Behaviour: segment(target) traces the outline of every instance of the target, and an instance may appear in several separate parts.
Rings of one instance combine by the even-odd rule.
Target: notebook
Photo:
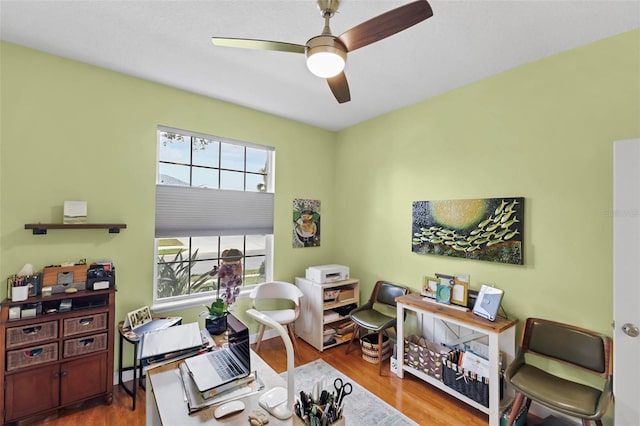
[[[230,313],[227,318],[229,330],[228,341],[228,347],[185,359],[185,363],[194,382],[201,393],[226,383],[249,375],[251,371],[250,358],[249,332],[247,326]]]

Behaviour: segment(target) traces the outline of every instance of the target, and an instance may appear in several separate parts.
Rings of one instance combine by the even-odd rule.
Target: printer
[[[306,269],[306,279],[322,284],[335,282],[349,279],[349,267],[343,265],[331,264],[327,265],[313,266]]]

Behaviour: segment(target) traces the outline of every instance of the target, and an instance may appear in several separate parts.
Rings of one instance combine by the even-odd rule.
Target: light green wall
[[[489,283],[505,290],[504,307],[510,315],[522,319],[533,315],[563,321],[612,334],[612,141],[640,136],[640,31],[634,31],[517,68],[339,132],[336,156],[336,181],[342,185],[337,195],[336,259],[351,266],[353,276],[362,278],[365,292],[369,292],[375,280],[386,279],[419,289],[422,276],[437,273],[469,273],[473,289]],[[412,201],[504,197],[525,196],[525,263],[521,266],[420,254],[411,253],[411,212]]]
[[[64,261],[112,259],[117,267],[117,317],[124,319],[126,312],[143,305],[150,305],[152,296],[156,155],[156,125],[161,125],[274,146],[276,151],[275,246],[275,279],[291,281],[310,264],[327,263],[333,260],[332,230],[335,226],[333,190],[334,133],[117,73],[6,43],[0,45],[1,73],[0,196],[0,275],[2,279],[19,271],[24,263],[32,263],[37,269]],[[322,247],[308,249],[293,249],[291,239],[292,203],[294,198],[322,199]],[[35,236],[23,229],[25,223],[62,223],[62,205],[65,200],[87,200],[90,223],[127,223],[127,229],[115,235],[103,230],[49,231],[47,236]],[[201,307],[175,313],[189,320],[196,317]],[[0,287],[0,298],[6,297],[6,286]]]
[[[276,170],[275,279],[292,280],[312,264],[341,263],[351,266],[352,276],[362,278],[363,294],[368,294],[377,279],[386,279],[419,288],[421,276],[437,273],[470,273],[473,288],[488,282],[506,290],[505,309],[515,317],[543,316],[611,333],[612,313],[612,189],[612,141],[640,136],[640,31],[634,31],[526,65],[338,132],[331,132],[6,43],[0,44],[0,278],[17,272],[25,262],[38,267],[67,260],[112,258],[117,266],[117,314],[120,319],[129,310],[151,302],[153,262],[154,200],[156,146],[155,129],[158,124],[275,146],[277,151]],[[411,250],[411,205],[414,200],[525,196],[525,265],[519,266],[413,254]],[[48,236],[35,236],[23,229],[24,223],[61,221],[63,200],[88,200],[90,222],[125,222],[129,227],[117,236],[103,231],[50,231]],[[322,200],[322,247],[305,249],[291,249],[291,202],[297,197]],[[194,308],[180,313],[189,322],[201,309]],[[0,299],[7,293],[0,285]],[[312,156],[314,162],[299,161]]]

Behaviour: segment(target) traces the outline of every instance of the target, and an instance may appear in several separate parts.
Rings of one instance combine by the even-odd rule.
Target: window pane
[[[244,190],[244,173],[240,172],[234,172],[222,170],[220,176],[220,189],[229,190]]]
[[[192,146],[193,155],[192,160],[194,165],[214,167],[219,167],[219,142],[217,141],[199,138],[194,138]]]
[[[189,293],[189,243],[188,238],[166,238],[156,240],[158,256],[157,272],[158,280],[157,286],[159,298],[177,296]]]
[[[262,175],[250,174],[246,174],[246,186],[245,190],[252,192],[265,192],[266,188],[265,177]]]
[[[224,169],[230,169],[234,170],[243,171],[244,169],[244,147],[242,146],[224,143],[221,143],[221,163],[220,167]]]
[[[246,149],[246,170],[249,172],[255,172],[264,173],[266,169],[267,155],[267,151],[248,147]]]
[[[197,252],[196,259],[201,260],[216,260],[217,264],[218,254],[218,237],[214,236],[210,237],[196,237],[192,238],[192,250],[195,254]]]
[[[244,285],[252,285],[260,283],[266,281],[265,270],[265,266],[266,256],[258,256],[256,257],[247,257],[245,260],[246,266],[244,271],[245,275]]]
[[[158,183],[167,185],[186,186],[190,185],[190,180],[189,176],[190,168],[189,166],[182,166],[163,163],[159,163],[159,172]]]
[[[168,162],[190,164],[191,139],[189,136],[184,136],[172,133],[160,132],[159,160]]]
[[[219,173],[218,169],[213,169],[198,167],[193,167],[192,172],[192,186],[205,188],[218,189],[218,173]]]
[[[156,240],[158,256],[165,262],[180,262],[185,259],[189,258],[189,238],[164,238]]]
[[[217,263],[217,261],[208,260],[206,261],[197,261],[192,263],[191,278],[191,293],[199,293],[211,291],[215,291],[217,288],[217,277],[212,277],[209,273]]]

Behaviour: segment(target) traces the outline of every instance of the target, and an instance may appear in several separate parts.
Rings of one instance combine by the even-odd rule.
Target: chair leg
[[[298,356],[299,352],[297,347],[296,338],[293,327],[294,326],[290,323],[291,324],[287,324],[287,326],[294,350],[294,356]]]
[[[353,342],[357,334],[358,336],[361,328],[357,325],[356,325],[352,334],[352,335],[351,339],[347,345],[346,351],[345,354],[347,354],[349,353]]]
[[[257,338],[256,347],[256,353],[258,353],[260,349],[260,345],[265,331],[266,327],[265,325],[261,324],[259,329],[259,333]]]
[[[378,332],[378,354],[379,372],[380,377],[382,374],[383,353],[383,332],[382,330]]]
[[[506,426],[512,426],[517,416],[517,415],[521,408],[525,398],[523,394],[519,393],[517,393],[511,409],[511,412],[508,420]]]

